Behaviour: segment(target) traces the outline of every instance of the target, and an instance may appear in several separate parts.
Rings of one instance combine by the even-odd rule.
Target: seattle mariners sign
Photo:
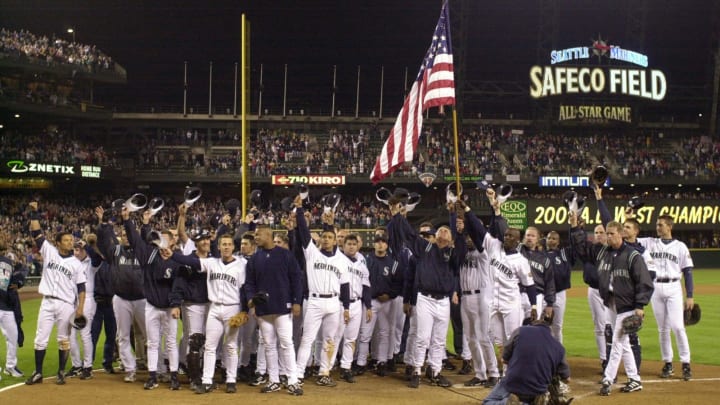
[[[668,87],[665,75],[662,71],[653,69],[647,71],[648,57],[644,54],[624,49],[616,45],[610,45],[605,40],[597,39],[588,47],[576,47],[551,51],[550,60],[551,65],[558,63],[587,59],[594,57],[600,59],[605,58],[622,61],[636,65],[643,68],[629,68],[615,67],[604,69],[599,67],[555,66],[533,66],[530,70],[530,96],[535,99],[544,97],[567,94],[618,94],[658,101],[665,99]]]

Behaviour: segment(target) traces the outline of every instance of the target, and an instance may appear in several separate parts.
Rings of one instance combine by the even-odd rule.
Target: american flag
[[[455,96],[454,75],[449,20],[448,0],[443,3],[440,17],[434,32],[431,44],[424,58],[418,74],[381,152],[377,159],[370,176],[371,181],[376,184],[405,162],[411,162],[416,150],[423,123],[423,113],[427,108],[455,104]]]

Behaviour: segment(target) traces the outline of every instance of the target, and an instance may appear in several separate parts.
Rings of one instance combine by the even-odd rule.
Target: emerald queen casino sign
[[[665,75],[661,70],[647,69],[649,59],[646,55],[609,44],[603,39],[593,40],[591,46],[570,48],[551,51],[550,60],[551,65],[567,62],[584,60],[594,57],[623,61],[642,68],[613,66],[604,68],[588,66],[532,66],[530,70],[530,97],[537,99],[550,96],[569,94],[596,94],[624,95],[657,101],[663,100],[667,91],[667,83]]]

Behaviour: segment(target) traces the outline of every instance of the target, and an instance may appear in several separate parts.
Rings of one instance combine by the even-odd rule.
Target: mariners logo
[[[592,53],[600,59],[608,53],[613,47],[612,45],[608,45],[607,41],[598,36],[598,39],[592,39]]]
[[[419,178],[422,183],[428,188],[430,187],[436,178],[436,175],[432,173],[428,172],[424,172],[419,175]]]

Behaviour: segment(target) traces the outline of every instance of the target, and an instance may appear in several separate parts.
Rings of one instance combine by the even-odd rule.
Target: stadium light
[[[72,28],[68,28],[67,30],[67,34],[68,33],[72,35],[72,40],[74,44],[75,41],[75,30]]]
[[[20,118],[20,114],[15,114],[14,117],[16,118]]]

